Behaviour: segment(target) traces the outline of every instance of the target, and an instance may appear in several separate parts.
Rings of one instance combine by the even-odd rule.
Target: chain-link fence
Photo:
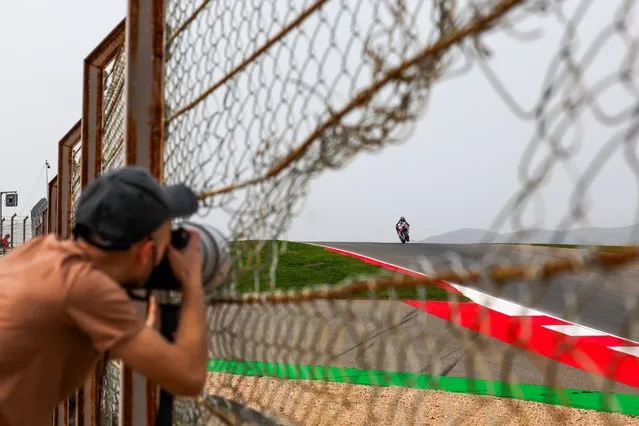
[[[24,243],[32,238],[31,219],[27,216],[20,216],[17,215],[13,216],[6,216],[2,218],[1,235],[3,237],[7,235],[9,236],[8,240],[9,244],[8,249],[14,248]]]
[[[121,46],[113,60],[105,67],[104,74],[104,121],[103,125],[104,131],[104,135],[102,145],[103,150],[102,154],[103,168],[103,172],[124,165],[124,89],[126,57],[124,50],[124,46]]]
[[[552,198],[551,208],[562,217],[557,229],[589,225],[592,206],[603,202],[590,194],[601,181],[625,198],[635,194],[618,178],[603,180],[601,169],[611,163],[637,177],[635,102],[636,2],[517,0],[365,0],[188,1],[166,0],[162,14],[156,2],[131,1],[127,45],[122,22],[86,60],[83,118],[60,142],[59,193],[51,197],[51,229],[68,238],[80,188],[97,174],[130,162],[148,165],[163,132],[164,181],[187,183],[200,193],[200,216],[215,224],[227,223],[235,260],[232,285],[210,296],[209,319],[210,376],[205,395],[197,400],[178,399],[173,410],[174,424],[370,424],[509,423],[632,423],[631,417],[535,405],[515,398],[627,413],[638,404],[639,341],[635,248],[576,250],[495,244],[414,250],[408,266],[429,276],[386,264],[387,268],[407,273],[358,276],[330,285],[327,260],[295,259],[295,289],[283,285],[281,272],[300,247],[282,241],[301,208],[311,179],[328,170],[344,168],[356,156],[406,141],[433,101],[433,91],[474,72],[482,76],[513,114],[496,113],[502,121],[525,125],[530,137],[519,167],[519,187],[495,219],[491,231],[515,230],[505,241],[487,233],[484,243],[530,241],[546,222],[546,185],[564,171],[571,181],[568,195]],[[142,387],[116,363],[108,362],[100,387],[90,383],[59,410],[70,420],[78,406],[95,421],[92,403],[99,397],[101,424],[132,424],[132,395]],[[502,72],[494,63],[517,62],[528,46],[540,45],[548,67],[536,76]],[[127,80],[126,76],[143,74],[151,59],[163,56],[156,40],[165,40],[163,70],[150,80]],[[379,256],[382,248],[342,245],[340,253]],[[163,111],[158,99],[147,105],[152,88],[163,88],[164,115],[158,127],[151,112]],[[509,85],[514,79],[528,82],[523,96]],[[314,272],[319,287],[305,288],[300,283]],[[153,416],[153,392],[147,392],[147,424]],[[578,321],[605,329],[605,333],[567,322]],[[561,242],[565,233],[555,232],[545,242]],[[14,236],[23,227],[14,216]],[[459,115],[459,126],[474,122]],[[596,242],[587,232],[581,242]],[[552,316],[529,308],[547,309]]]
[[[427,299],[433,279],[385,277],[308,290],[263,293],[278,289],[277,268],[287,245],[268,241],[283,237],[301,206],[310,179],[328,169],[342,169],[354,156],[405,141],[424,114],[434,88],[478,68],[513,114],[502,119],[529,124],[531,138],[520,164],[520,188],[495,220],[493,230],[501,230],[508,223],[516,232],[511,242],[526,240],[543,219],[543,187],[558,170],[569,172],[573,185],[560,228],[588,224],[588,191],[612,153],[621,152],[628,168],[637,174],[635,105],[639,96],[635,76],[637,44],[635,1],[618,2],[518,0],[485,1],[417,0],[227,2],[167,0],[166,4],[165,125],[165,181],[186,182],[201,193],[201,216],[227,219],[232,240],[260,240],[255,244],[235,244],[235,282],[251,275],[254,293],[240,294],[238,287],[213,297],[210,316],[210,357],[216,360],[244,362],[244,369],[222,368],[211,374],[207,392],[237,402],[236,414],[252,408],[294,424],[432,424],[444,422],[473,423],[477,421],[561,424],[578,421],[576,412],[476,397],[454,397],[432,391],[443,387],[415,385],[424,378],[459,377],[472,394],[478,380],[506,383],[512,394],[526,392],[523,382],[553,387],[571,385],[590,391],[636,393],[636,388],[574,370],[521,350],[521,342],[504,346],[480,333],[433,316],[421,315],[403,302],[379,298],[380,288],[396,300],[406,288],[415,290],[415,298]],[[466,249],[451,247],[450,253],[416,258],[413,265],[439,280],[465,283],[494,296],[506,296],[530,307],[546,300],[565,320],[576,320],[598,297],[617,298],[615,334],[637,339],[637,295],[630,276],[608,271],[637,258],[634,248],[609,254],[536,251],[504,245],[487,245],[470,257]],[[505,82],[519,76],[499,75],[491,66],[506,43],[533,44],[546,36],[555,38],[552,50],[544,52],[549,65],[531,106],[525,107]],[[181,402],[174,418],[194,425],[197,411],[209,412],[205,404]],[[579,151],[593,125],[599,126],[595,150]],[[631,423],[629,418],[590,413],[587,421]],[[562,350],[587,364],[589,356],[573,346]],[[325,381],[315,380],[314,368],[331,367]],[[611,90],[624,93],[612,103],[603,99]],[[390,381],[380,378],[389,372],[402,372]],[[538,213],[533,224],[525,223],[532,210]],[[621,368],[613,356],[608,368]],[[462,308],[453,303],[453,320]],[[476,315],[490,315],[485,308]]]
[[[81,189],[82,145],[81,141],[78,141],[71,149],[71,204],[70,211],[71,219],[70,223],[72,228],[75,222],[75,211],[82,187]]]

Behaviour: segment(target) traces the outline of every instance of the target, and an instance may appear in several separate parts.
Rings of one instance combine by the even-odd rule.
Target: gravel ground
[[[433,425],[451,424],[464,425],[556,425],[562,424],[579,425],[639,425],[639,418],[622,415],[510,399],[426,390],[419,390],[396,387],[379,387],[323,382],[303,381],[237,376],[217,373],[210,375],[208,385],[209,393],[244,402],[251,408],[266,412],[288,424],[299,425]]]

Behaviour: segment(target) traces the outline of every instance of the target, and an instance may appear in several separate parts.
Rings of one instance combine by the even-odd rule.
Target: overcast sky
[[[515,116],[495,92],[482,73],[476,68],[463,77],[439,84],[434,90],[427,111],[406,143],[384,149],[381,153],[360,155],[344,170],[326,173],[312,183],[301,215],[292,224],[288,238],[299,240],[324,240],[395,241],[394,224],[401,214],[411,223],[413,238],[417,239],[461,228],[488,228],[507,201],[521,186],[518,175],[521,158],[535,128]],[[0,190],[19,190],[21,205],[15,212],[24,215],[45,192],[43,171],[45,159],[57,170],[57,142],[80,117],[82,101],[82,61],[95,46],[125,16],[125,1],[66,0],[62,1],[3,1],[0,13],[0,134],[4,140],[1,145]],[[490,37],[489,44],[495,53],[490,65],[528,110],[535,104],[550,62],[557,50],[560,27],[547,20],[530,23],[527,28],[543,28],[546,36],[529,44],[499,36]],[[620,149],[616,149],[589,190],[588,218],[594,226],[621,226],[636,222],[637,202],[637,179]],[[542,222],[534,223],[548,228],[556,226],[567,212],[567,201],[574,186],[564,168],[556,167],[543,191]],[[597,154],[622,127],[604,128],[594,124],[593,116],[583,115],[583,131],[575,165],[581,174]],[[598,2],[583,22],[581,53],[585,50],[612,12],[613,2]],[[619,43],[611,43],[588,69],[593,71],[590,82],[618,68],[624,52]],[[606,93],[602,102],[604,109],[618,111],[635,99],[619,88]],[[537,154],[533,163],[539,164],[548,150]],[[15,211],[6,208],[2,213],[8,217]]]

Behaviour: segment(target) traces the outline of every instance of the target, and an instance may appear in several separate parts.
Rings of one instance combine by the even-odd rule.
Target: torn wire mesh
[[[327,170],[344,168],[355,156],[406,141],[419,119],[429,120],[426,111],[433,90],[477,69],[513,114],[503,119],[531,123],[532,136],[520,164],[519,189],[495,219],[492,230],[515,229],[508,243],[529,242],[543,223],[542,189],[556,170],[565,170],[572,180],[572,190],[559,229],[588,224],[588,189],[612,152],[623,151],[626,165],[636,172],[637,87],[635,83],[637,36],[633,23],[636,1],[618,2],[609,16],[597,16],[602,24],[598,33],[584,42],[580,38],[594,1],[569,1],[336,0],[256,2],[246,1],[166,1],[165,122],[165,182],[185,182],[200,192],[201,216],[227,221],[232,239],[246,244],[235,244],[235,276],[252,275],[252,294],[238,295],[236,287],[212,300],[210,319],[210,354],[213,359],[260,363],[256,375],[238,373],[228,366],[212,373],[208,391],[294,424],[407,424],[486,419],[499,423],[517,420],[550,424],[576,421],[577,413],[558,407],[547,408],[541,420],[523,403],[436,393],[437,385],[418,387],[410,374],[388,386],[377,386],[375,373],[382,370],[467,379],[466,387],[478,386],[474,379],[507,382],[517,394],[522,383],[565,387],[564,375],[574,377],[588,390],[637,392],[610,379],[592,378],[512,346],[503,345],[453,323],[419,313],[396,298],[401,286],[411,286],[424,296],[432,282],[387,278],[361,280],[357,301],[335,287],[278,293],[276,274],[279,258],[286,253],[286,243],[279,242],[300,210],[310,180]],[[530,307],[547,297],[558,276],[538,273],[558,255],[552,251],[492,244],[476,257],[457,251],[414,261],[414,268],[429,273],[444,268],[451,279],[475,274],[474,286],[493,296],[509,296]],[[505,39],[523,46],[537,42],[546,29],[556,40],[541,87],[536,89],[529,106],[517,99],[493,67]],[[564,319],[574,320],[602,289],[630,279],[614,271],[635,259],[633,250],[624,261],[603,269],[597,253],[580,256],[559,253],[576,260],[568,273],[583,280],[577,295],[567,291],[557,308]],[[607,128],[608,140],[578,165],[575,159],[585,136],[584,125],[595,122]],[[626,337],[638,338],[631,325],[637,317],[636,297],[624,307],[617,332]],[[617,62],[606,60],[595,77],[588,73],[595,59],[607,54],[606,42],[616,40]],[[311,366],[332,366],[330,380],[316,381],[301,373]],[[287,365],[298,372],[294,381],[268,375],[269,365]],[[204,405],[183,400],[176,415],[193,420]],[[612,88],[623,91],[628,102],[609,106],[602,98]],[[612,423],[629,419],[591,412],[590,420]],[[495,280],[495,264],[503,270],[517,271],[504,279]],[[385,282],[391,301],[378,298],[377,286]],[[353,374],[352,368],[369,377],[366,386]],[[575,357],[588,358],[573,347],[565,347]],[[561,242],[563,233],[557,231],[548,242]],[[584,244],[592,243],[592,236],[584,234]]]

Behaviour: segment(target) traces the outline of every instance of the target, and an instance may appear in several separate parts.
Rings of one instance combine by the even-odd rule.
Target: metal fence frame
[[[104,72],[105,68],[115,56],[119,48],[125,41],[125,17],[84,60],[82,130],[82,175],[81,180],[83,188],[95,178],[102,170],[103,109],[104,86]]]
[[[71,234],[72,194],[72,173],[73,151],[77,144],[81,142],[81,118],[62,138],[58,143],[58,173],[49,184],[49,223],[51,226],[51,232],[55,233],[61,238],[69,238]],[[53,415],[53,423],[56,425],[70,425],[71,408],[70,406],[77,398],[76,394],[76,398],[67,398],[58,408]],[[77,417],[73,423],[77,425],[82,424],[77,422]]]
[[[124,42],[124,18],[89,54],[84,60],[82,117],[80,130],[82,145],[81,168],[81,189],[87,186],[102,170],[103,107],[104,93],[103,89],[105,68],[117,53],[118,49]],[[96,368],[88,378],[83,388],[79,389],[76,395],[77,402],[75,411],[76,417],[75,425],[98,425],[100,421],[100,403],[99,399],[101,382],[100,369]]]
[[[142,166],[149,169],[156,178],[162,180],[164,107],[163,100],[164,30],[164,0],[129,0],[128,5],[128,16],[120,22],[84,60],[82,119],[58,142],[58,174],[49,183],[49,205],[42,226],[42,233],[53,232],[63,239],[71,236],[71,209],[72,155],[75,144],[82,143],[81,164],[81,189],[102,172],[102,161],[104,90],[104,71],[124,42],[127,65],[125,77],[125,129],[124,144],[126,164]],[[155,422],[159,397],[158,387],[147,381],[145,377],[125,366],[121,375],[119,424],[123,426],[142,425],[152,426]],[[74,398],[69,398],[54,411],[52,420],[55,425],[98,425],[100,421],[100,384],[99,369],[95,368],[95,374],[91,374],[84,387],[78,390]],[[137,303],[140,316],[146,316],[147,307],[145,303]]]
[[[58,223],[57,219],[58,205],[57,206],[58,200],[58,179],[57,175],[52,178],[48,184],[48,205],[46,211],[46,221],[43,221],[43,229],[42,233],[45,234],[51,233],[56,234],[58,233]]]
[[[58,176],[57,207],[57,223],[56,230],[59,236],[63,238],[69,238],[71,235],[71,199],[72,171],[72,157],[73,149],[81,140],[81,120],[79,120],[58,143]]]
[[[127,74],[125,95],[126,99],[125,137],[126,141],[126,163],[138,165],[148,168],[157,179],[163,180],[164,87],[163,83],[164,51],[164,30],[165,0],[129,0],[126,33]]]
[[[129,0],[126,21],[126,34],[125,51],[127,63],[125,81],[125,154],[127,165],[137,165],[147,168],[157,179],[162,180],[163,158],[164,95],[163,90],[164,44],[164,0]],[[123,370],[120,397],[121,411],[120,426],[140,425],[154,426],[159,399],[158,387],[147,381],[145,377],[125,366]],[[137,303],[139,315],[145,316],[147,309],[146,303]]]

